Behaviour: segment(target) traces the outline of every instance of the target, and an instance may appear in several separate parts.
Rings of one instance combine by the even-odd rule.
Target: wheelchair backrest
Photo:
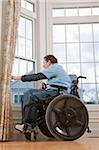
[[[69,76],[72,82],[75,80],[77,80],[77,75],[75,74],[70,74]]]

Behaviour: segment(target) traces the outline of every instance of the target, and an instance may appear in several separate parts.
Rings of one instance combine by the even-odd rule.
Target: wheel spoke
[[[53,126],[55,128],[60,125],[60,122],[58,121],[56,121]]]
[[[70,131],[69,127],[66,127],[65,130],[67,134],[67,136],[70,136]]]
[[[83,124],[80,120],[76,120],[76,125],[81,126],[83,126]]]
[[[57,122],[61,122],[63,117],[63,115],[62,110],[58,108],[54,108],[52,111],[55,113],[56,119],[57,120],[59,121]]]
[[[56,113],[58,116],[61,112],[62,113],[61,109],[57,108],[54,108],[52,111]]]
[[[59,126],[61,124],[62,126],[65,122],[65,117],[64,112],[62,107],[62,109],[58,108],[54,108],[53,111],[55,113],[55,117],[56,121],[58,124]]]
[[[67,107],[67,103],[68,99],[65,100],[64,98],[64,102],[63,107],[66,108]]]

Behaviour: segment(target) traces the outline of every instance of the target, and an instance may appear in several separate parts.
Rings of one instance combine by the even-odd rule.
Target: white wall
[[[37,33],[39,29],[39,34],[37,40],[39,39],[38,43],[39,47],[37,47],[38,52],[37,55],[37,59],[38,57],[37,61],[38,67],[37,66],[37,71],[44,69],[42,67],[43,58],[46,54],[46,7],[45,0],[42,0],[38,2],[38,8],[37,6],[38,10],[38,16],[37,17],[38,21],[37,19],[38,25]]]
[[[47,10],[48,8],[49,3],[48,0],[38,0],[39,6],[38,8],[39,10],[38,20],[39,24],[39,50],[38,54],[39,52],[39,56],[40,60],[39,58],[38,70],[42,70],[42,66],[43,58],[46,54],[49,54],[51,49],[49,45],[49,38],[47,38],[51,36],[49,36],[48,27],[50,25],[48,25],[50,21],[48,17],[48,15],[49,15]]]

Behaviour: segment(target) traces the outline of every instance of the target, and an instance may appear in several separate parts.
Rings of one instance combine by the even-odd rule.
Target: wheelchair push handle
[[[80,78],[86,79],[88,77],[82,76],[78,76],[77,79],[77,83],[78,83]]]
[[[86,79],[86,77],[84,76],[78,76],[77,79],[82,78]]]

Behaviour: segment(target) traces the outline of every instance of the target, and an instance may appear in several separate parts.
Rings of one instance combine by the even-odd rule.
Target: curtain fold
[[[7,12],[6,11],[5,30],[4,41],[2,51],[2,75],[1,90],[0,101],[1,101],[0,118],[0,141],[7,141],[10,139],[10,135],[11,127],[10,129],[11,117],[11,108],[10,91],[10,84],[12,68],[13,63],[14,59],[16,45],[16,41],[18,29],[19,18],[20,16],[21,0],[6,0]]]

